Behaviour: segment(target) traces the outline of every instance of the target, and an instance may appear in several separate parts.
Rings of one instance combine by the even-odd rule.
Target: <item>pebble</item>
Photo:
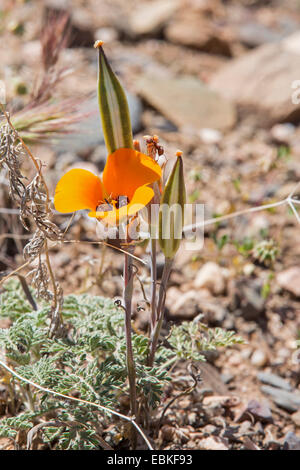
[[[257,122],[266,125],[272,125],[283,121],[290,122],[296,121],[298,117],[296,112],[298,109],[295,104],[297,92],[293,94],[291,85],[297,76],[300,64],[299,41],[300,34],[298,30],[293,36],[277,43],[265,44],[232,60],[215,74],[210,82],[210,86],[225,97],[242,106],[254,111]],[[270,80],[270,77],[276,77],[276,80]]]
[[[280,287],[288,291],[297,297],[300,297],[300,281],[299,283],[300,275],[300,267],[298,266],[293,266],[281,272],[277,275],[277,281]]]
[[[195,425],[196,421],[197,423],[198,416],[196,412],[192,412],[188,414],[187,420],[189,425]]]
[[[205,437],[210,436],[213,434],[217,434],[218,432],[218,428],[216,426],[209,424],[208,424],[202,430]]]
[[[252,21],[248,21],[242,25],[238,29],[238,35],[241,42],[247,46],[252,48],[257,47],[263,44],[276,41],[281,39],[282,35],[278,32],[273,30],[258,22]]]
[[[179,3],[178,0],[157,0],[146,4],[142,4],[133,9],[133,12],[129,22],[129,31],[134,36],[153,35],[159,33],[165,25],[171,18],[176,11]]]
[[[204,128],[210,128],[222,131],[232,128],[236,121],[237,116],[235,106],[230,102],[222,98],[196,77],[187,75],[175,77],[169,76],[160,76],[157,74],[146,72],[139,79],[136,85],[138,91],[142,98],[179,128],[184,129],[186,133],[190,129],[191,135],[198,133],[199,129]]]
[[[234,379],[234,375],[229,373],[223,373],[225,374],[221,374],[221,378],[224,383],[225,384],[229,384]]]
[[[247,406],[247,411],[253,415],[258,421],[272,423],[273,421],[272,414],[269,406],[267,401],[257,402],[259,401],[252,399],[254,400],[250,400]]]
[[[176,434],[176,429],[173,427],[168,425],[164,425],[160,430],[160,434],[162,439],[168,442],[169,441],[173,441]]]
[[[205,128],[203,128],[199,130],[198,134],[201,139],[203,143],[208,144],[215,144],[219,143],[222,139],[222,133],[219,131],[215,129]]]
[[[117,40],[119,36],[117,29],[110,27],[102,27],[104,28],[99,28],[95,33],[95,38],[102,38],[100,39],[104,41],[104,43],[110,43]]]
[[[198,272],[195,280],[193,285],[197,288],[208,288],[212,293],[217,295],[223,293],[225,289],[225,281],[221,267],[217,264],[213,262],[207,262]]]
[[[249,277],[254,273],[255,269],[255,265],[252,263],[246,263],[243,267],[243,273],[248,277],[249,275]]]
[[[295,132],[295,127],[293,124],[289,123],[285,123],[281,124],[277,124],[273,126],[271,130],[271,134],[274,140],[280,143],[288,143]]]
[[[266,353],[262,350],[255,350],[251,358],[251,364],[257,367],[262,367],[266,365],[268,361],[268,358]]]
[[[220,438],[216,436],[211,436],[201,440],[199,443],[199,448],[203,450],[227,450],[229,449],[225,439]]]
[[[283,446],[283,450],[300,450],[300,439],[295,433],[290,431],[290,432],[287,433],[285,437]]]
[[[173,287],[169,299],[166,303],[169,310],[169,318],[179,318],[187,320],[192,319],[200,312],[198,305],[198,294],[194,289],[183,294],[180,290]]]
[[[290,383],[285,380],[282,378],[274,374],[270,373],[263,372],[259,372],[257,375],[258,378],[262,383],[288,391],[291,391],[293,388]]]
[[[268,402],[265,400],[260,402],[252,398],[248,403],[240,412],[235,418],[235,422],[239,423],[249,419],[250,414],[256,421],[264,423],[273,423],[272,414]]]
[[[277,388],[268,385],[264,385],[261,387],[261,391],[271,396],[272,399],[275,404],[289,412],[294,413],[300,409],[300,392],[291,392]]]

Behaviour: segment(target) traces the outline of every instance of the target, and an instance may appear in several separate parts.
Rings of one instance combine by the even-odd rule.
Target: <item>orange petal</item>
[[[102,184],[100,178],[95,175],[91,172],[83,169],[72,169],[63,176],[59,181],[57,185],[54,200],[54,205],[56,210],[63,213],[68,213],[83,209],[95,210],[97,206],[102,199]]]
[[[132,149],[122,148],[109,155],[107,161],[103,174],[103,184],[108,194],[112,196],[113,199],[117,199],[118,196],[126,196],[131,200],[138,187],[153,183],[161,177],[161,167],[150,157]]]
[[[110,225],[114,225],[118,223],[126,218],[134,215],[146,206],[150,202],[154,195],[154,191],[150,187],[146,186],[140,186],[135,192],[130,203],[128,205],[124,206],[119,209],[115,209],[111,211],[107,212],[99,212],[93,211],[88,214],[91,217],[95,217]]]

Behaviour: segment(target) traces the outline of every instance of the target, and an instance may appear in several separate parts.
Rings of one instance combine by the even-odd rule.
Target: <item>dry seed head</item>
[[[42,164],[33,156],[28,148],[18,136],[17,132],[11,123],[8,114],[4,114],[8,123],[0,128],[0,164],[4,164],[8,171],[10,191],[13,198],[16,199],[20,207],[20,219],[25,228],[29,230],[25,219],[29,217],[35,222],[37,229],[33,237],[24,248],[24,258],[30,261],[38,257],[38,266],[32,271],[33,277],[33,283],[37,290],[38,296],[52,302],[51,315],[53,322],[57,325],[59,314],[63,301],[63,297],[62,290],[54,278],[51,267],[47,249],[47,239],[54,241],[62,239],[62,233],[57,225],[53,223],[50,219],[52,213],[50,205],[49,192],[46,183],[42,174]],[[22,156],[28,156],[34,163],[37,173],[31,182],[26,187],[21,180],[25,177],[21,174],[20,164]],[[42,261],[42,254],[46,250],[46,263]],[[49,289],[49,283],[51,279],[53,289],[53,293]]]

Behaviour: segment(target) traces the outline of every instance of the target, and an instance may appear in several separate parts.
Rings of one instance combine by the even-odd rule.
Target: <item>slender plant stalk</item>
[[[249,208],[221,216],[205,220],[195,224],[188,225],[183,227],[183,234],[186,235],[193,232],[198,228],[217,223],[250,213],[261,211],[278,207],[285,204],[288,204],[291,199],[291,195],[286,198],[280,201],[272,203],[254,207]]]
[[[156,253],[157,255],[156,248],[156,239],[152,238],[150,243],[151,269],[151,335],[153,332],[155,327],[156,321],[156,296],[157,276],[157,266]]]
[[[136,419],[138,410],[137,406],[136,381],[136,375],[132,344],[131,312],[132,310],[133,277],[132,260],[129,252],[132,252],[132,248],[128,248],[128,252],[125,253],[124,266],[124,297],[125,319],[126,352],[126,356],[128,379],[129,383],[130,405],[131,416]],[[134,450],[136,447],[137,438],[136,429],[132,426],[130,438],[132,447]]]
[[[161,281],[157,309],[157,313],[156,324],[151,336],[150,347],[150,352],[149,357],[148,364],[151,368],[153,366],[155,354],[157,347],[159,337],[163,322],[164,316],[164,312],[166,293],[167,286],[171,271],[173,263],[173,259],[166,258]]]
[[[132,416],[136,416],[137,412],[136,389],[136,376],[132,345],[131,330],[131,316],[132,304],[133,282],[133,278],[132,261],[131,257],[129,253],[125,253],[124,268],[124,296],[125,318],[126,349],[128,378],[129,379],[130,401],[131,412]],[[132,250],[129,247],[128,251]]]

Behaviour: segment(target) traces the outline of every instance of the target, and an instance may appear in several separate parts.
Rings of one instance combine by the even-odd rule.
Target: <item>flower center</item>
[[[118,209],[122,207],[127,205],[129,202],[129,200],[127,196],[119,196],[116,203],[116,208],[118,208]]]
[[[129,200],[127,196],[118,196],[117,200],[114,200],[110,198],[106,199],[97,206],[96,211],[99,212],[106,212],[113,211],[115,207],[117,209],[118,209],[125,206],[129,203]]]

